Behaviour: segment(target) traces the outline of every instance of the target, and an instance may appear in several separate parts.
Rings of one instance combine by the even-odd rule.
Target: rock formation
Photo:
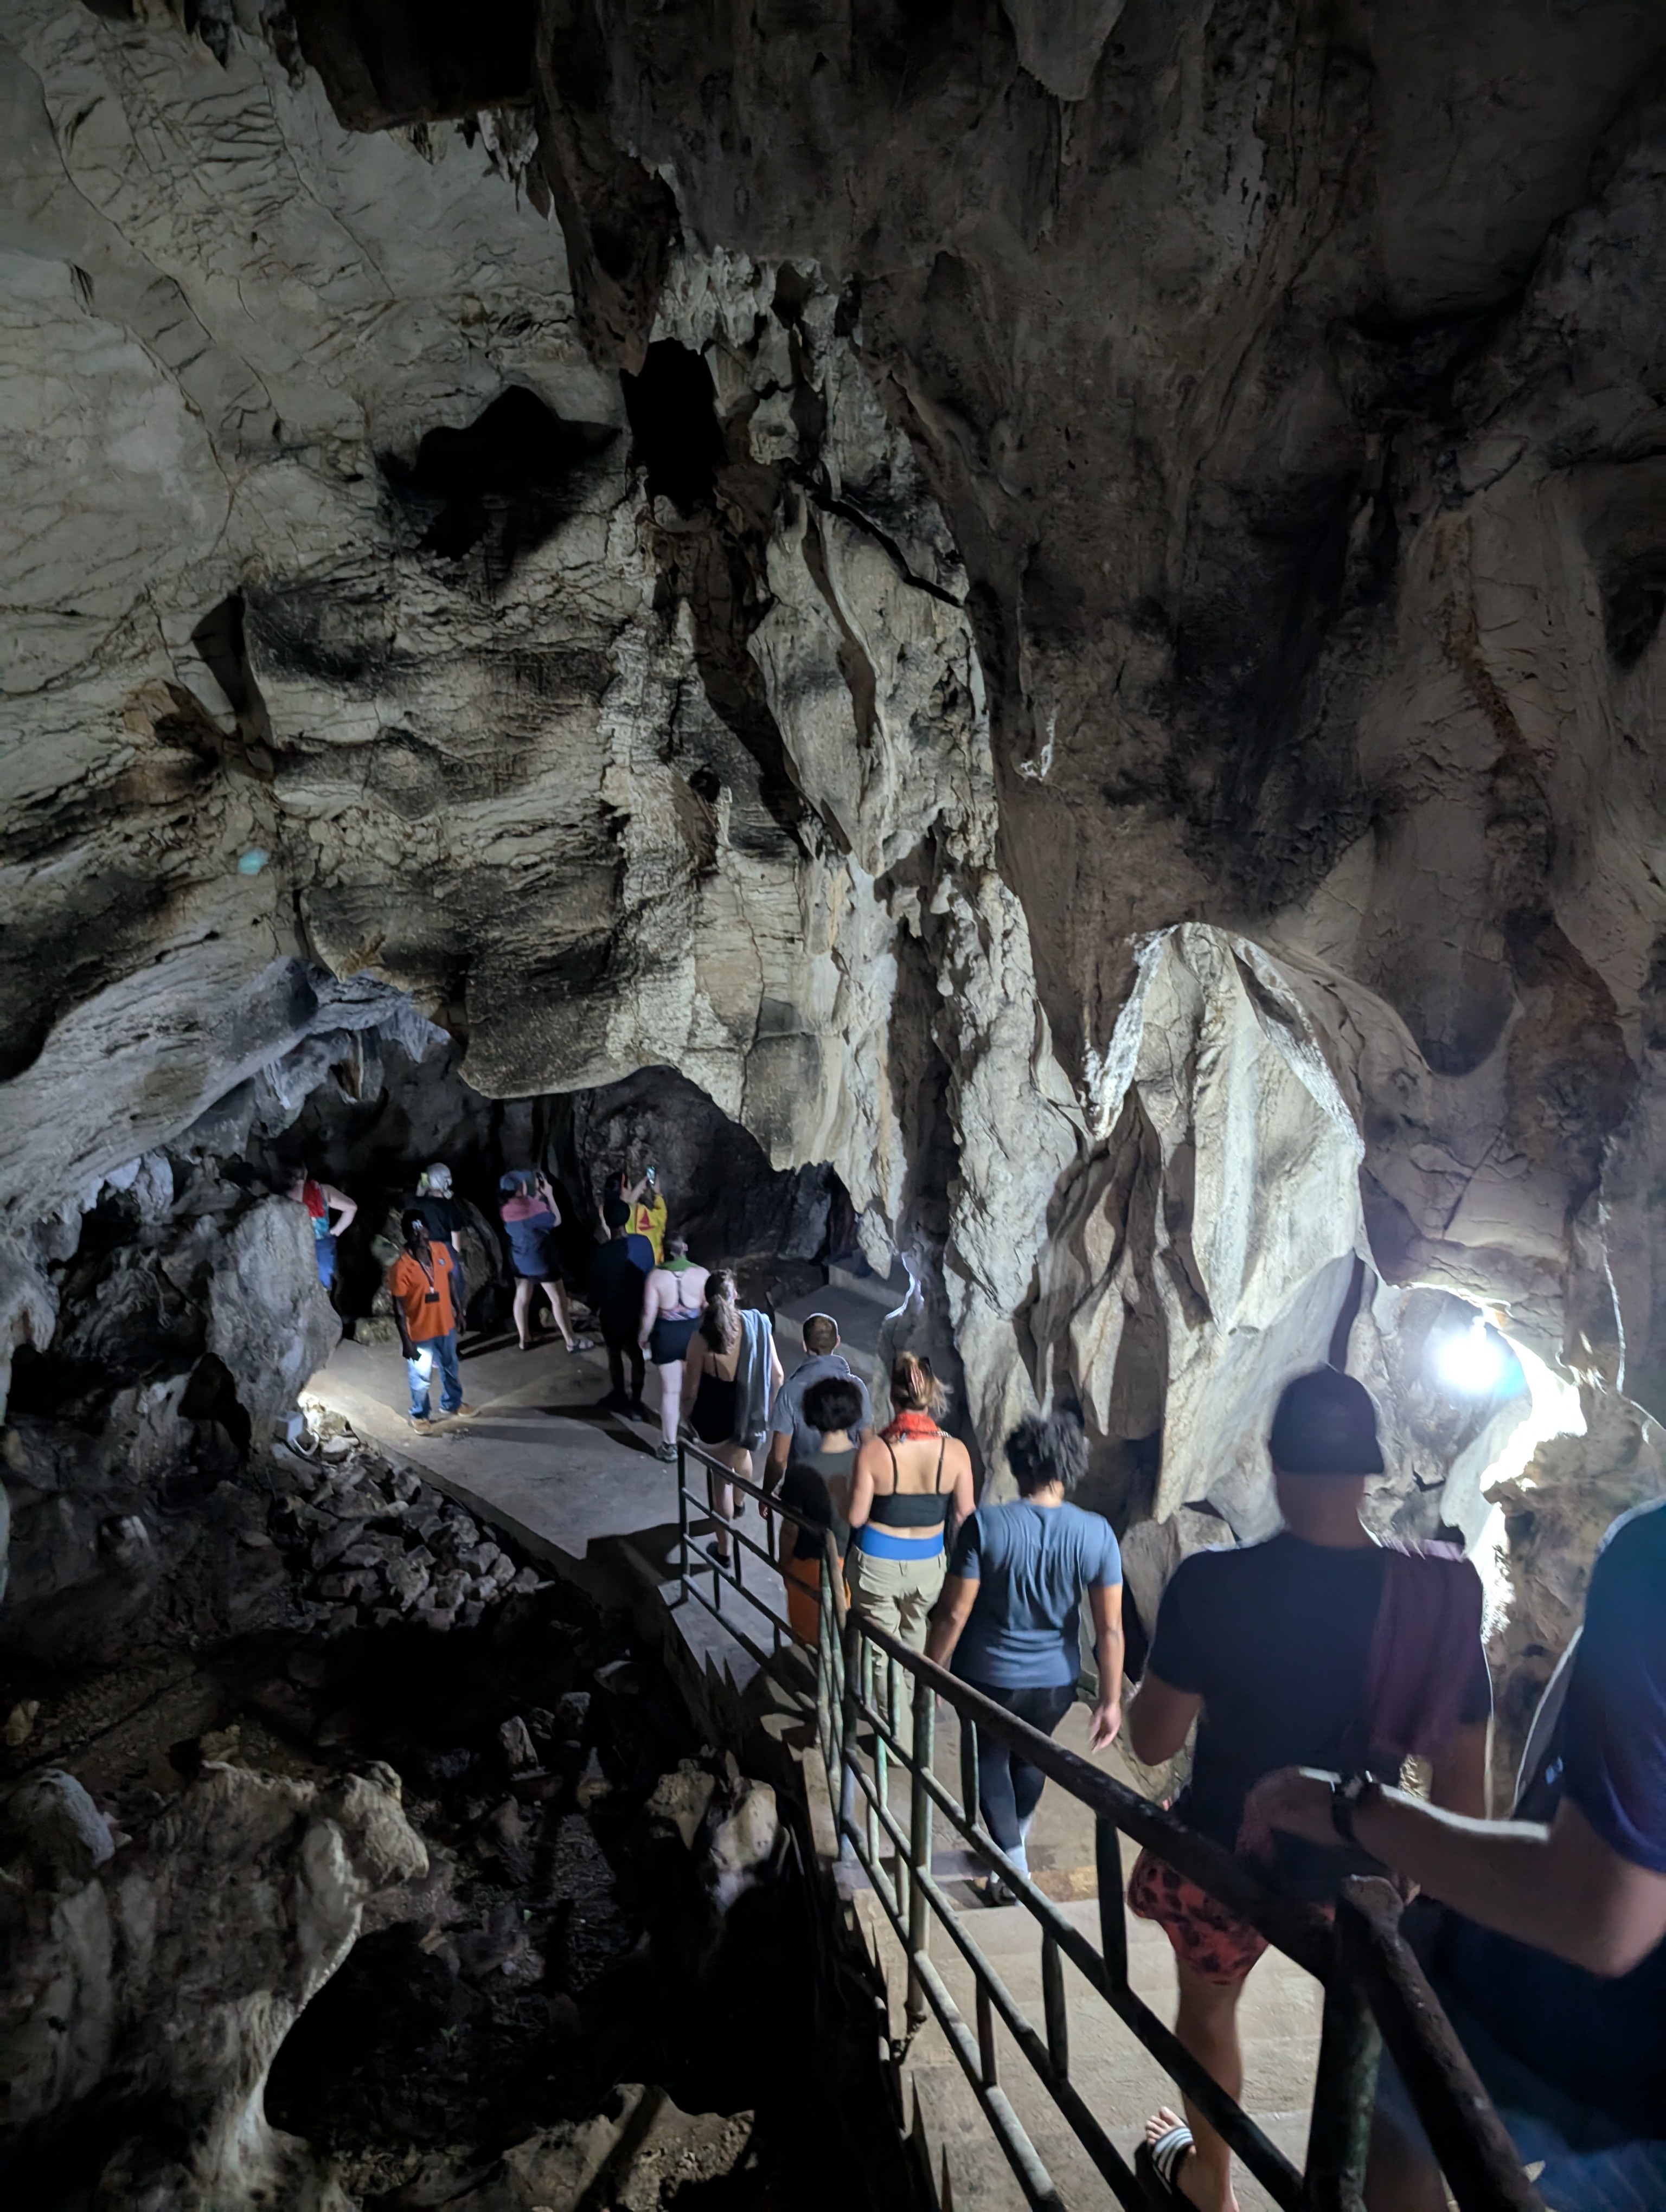
[[[310,2212],[344,2212],[350,2200],[319,2179],[304,2146],[271,2130],[262,2108],[267,2069],[298,2013],[349,1953],[368,1898],[426,1870],[426,1853],[399,1812],[398,1778],[386,1768],[329,1790],[210,1764],[167,1815],[147,1859],[108,1880],[100,1872],[115,1850],[110,1833],[82,1791],[79,1823],[50,1816],[37,1782],[6,1802],[7,1856],[30,1870],[6,1881],[9,2123],[49,2135],[53,2115],[97,2112],[114,2152],[122,2128],[143,2114],[155,2139],[178,2141],[178,2155],[162,2160],[131,2153],[100,2177],[106,2201],[158,2212],[206,2212],[217,2204],[277,2201]]]
[[[1606,1519],[1666,1485],[1652,1415],[1666,1413],[1666,1062],[1658,727],[1666,706],[1662,20],[1643,0],[1268,8],[1116,0],[843,0],[823,9],[497,0],[471,9],[297,0],[15,0],[0,30],[6,729],[0,901],[0,1388],[17,1376],[3,1459],[16,1529],[11,1646],[74,1663],[268,1618],[274,1540],[240,1470],[266,1455],[334,1326],[277,1169],[297,1135],[409,1168],[439,1151],[593,1164],[659,1147],[750,1265],[813,1262],[836,1214],[878,1268],[901,1255],[919,1291],[891,1326],[945,1355],[989,1479],[1010,1418],[1032,1403],[1079,1405],[1144,1612],[1182,1549],[1270,1525],[1261,1441],[1272,1383],[1344,1335],[1388,1414],[1381,1525],[1462,1534],[1493,1580],[1506,1752],[1572,1622]],[[167,2077],[192,2142],[178,2198],[283,2155],[247,2104],[264,2060],[406,1833],[370,1782],[353,1805],[210,1776],[179,1812],[183,1867],[214,1812],[255,1880],[329,1861],[315,1960],[222,1994],[248,2040],[236,2103]],[[383,1491],[317,1603],[466,1615],[497,1567],[410,1545]],[[71,1987],[120,1917],[174,1908],[107,1890],[95,1863],[29,1910],[40,1973]],[[44,2112],[96,2042],[102,2071],[144,2008],[140,1956],[40,2061]],[[1517,1349],[1484,1389],[1455,1399],[1432,1362],[1483,1311]],[[329,1553],[334,1490],[293,1516]],[[502,1292],[473,1216],[475,1291]]]

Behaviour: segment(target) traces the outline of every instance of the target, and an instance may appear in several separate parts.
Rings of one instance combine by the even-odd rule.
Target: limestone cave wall
[[[1389,1402],[1393,1472],[1382,1516],[1483,1540],[1475,1437],[1420,1381],[1421,1347],[1470,1300],[1584,1403],[1555,1467],[1571,1553],[1589,1553],[1597,1508],[1658,1486],[1666,1304],[1655,1292],[1662,1167],[1658,736],[1663,669],[1661,21],[1644,4],[1535,7],[927,4],[430,7],[15,3],[5,21],[6,844],[0,1167],[9,1339],[46,1352],[84,1219],[279,1068],[300,1101],[374,1032],[442,1048],[485,1100],[595,1095],[665,1066],[756,1139],[767,1173],[835,1176],[872,1259],[906,1255],[986,1462],[1011,1414],[1037,1401],[1082,1406],[1104,1492],[1170,1531],[1196,1507],[1251,1534],[1268,1512],[1258,1432],[1276,1376],[1323,1353],[1359,1255],[1371,1273],[1352,1351]],[[1526,1594],[1521,1650],[1549,1649]]]

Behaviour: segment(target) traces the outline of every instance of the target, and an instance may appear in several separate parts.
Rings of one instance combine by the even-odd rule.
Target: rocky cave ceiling
[[[1358,1251],[1375,1269],[1356,1355],[1400,1404],[1398,1328],[1414,1285],[1493,1304],[1517,1341],[1584,1385],[1592,1439],[1639,1490],[1660,1482],[1651,1432],[1625,1406],[1666,1400],[1666,1289],[1655,1291],[1666,1126],[1661,1020],[1666,566],[1666,174],[1661,9],[1650,4],[1139,5],[1139,0],[763,0],[746,7],[378,0],[11,0],[3,30],[4,850],[0,1166],[10,1337],[46,1340],[58,1295],[46,1263],[99,1189],[310,1038],[420,1016],[461,1042],[467,1081],[492,1097],[570,1091],[669,1063],[754,1133],[775,1164],[835,1167],[877,1252],[903,1249],[957,1347],[980,1437],[1036,1395],[1078,1399],[1101,1438],[1164,1437],[1159,1513],[1209,1497],[1244,1524],[1269,1372],[1320,1355]]]

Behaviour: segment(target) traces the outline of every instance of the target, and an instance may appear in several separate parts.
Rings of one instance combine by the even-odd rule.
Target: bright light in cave
[[[1496,1332],[1489,1328],[1484,1317],[1478,1314],[1468,1328],[1450,1333],[1438,1340],[1435,1352],[1435,1364],[1443,1382],[1450,1389],[1465,1395],[1484,1395],[1496,1389],[1504,1374],[1509,1355]]]

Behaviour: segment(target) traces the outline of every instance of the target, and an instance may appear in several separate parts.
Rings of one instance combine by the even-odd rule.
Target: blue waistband
[[[934,1531],[930,1541],[898,1537],[887,1529],[869,1523],[855,1533],[855,1547],[867,1556],[879,1559],[927,1561],[941,1556],[944,1547],[942,1530]]]

